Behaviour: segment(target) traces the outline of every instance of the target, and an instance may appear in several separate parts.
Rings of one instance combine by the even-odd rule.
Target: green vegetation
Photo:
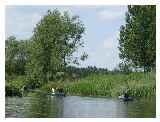
[[[68,95],[77,95],[110,96],[114,97],[122,94],[124,90],[128,90],[128,93],[132,96],[143,96],[147,97],[155,95],[155,75],[154,71],[155,69],[156,53],[155,34],[156,26],[155,19],[156,15],[155,6],[128,6],[128,11],[126,14],[126,24],[121,26],[120,31],[119,46],[121,62],[120,62],[119,66],[112,71],[102,68],[91,67],[83,68],[77,68],[70,65],[79,65],[80,60],[84,61],[89,56],[84,51],[80,57],[73,55],[79,48],[85,46],[82,38],[85,31],[85,27],[78,16],[72,16],[67,12],[61,12],[56,9],[52,11],[49,10],[46,14],[38,23],[34,29],[32,37],[27,40],[18,40],[13,36],[7,38],[5,48],[6,56],[5,60],[6,96],[13,96],[15,95],[22,96],[25,91],[31,91],[34,89],[38,89],[50,91],[52,87],[64,87],[65,91]]]
[[[133,68],[143,68],[143,70],[144,72],[148,72],[152,70],[155,69],[155,65],[156,65],[156,6],[128,6],[128,12],[126,13],[126,18],[125,18],[125,25],[122,25],[120,29],[120,38],[119,38],[119,50],[120,50],[120,57],[122,59],[122,63],[123,65],[121,65],[121,67],[126,67],[126,68],[122,68],[126,70],[126,69],[129,69],[129,67],[133,67]],[[129,67],[127,68],[126,66],[129,65]]]
[[[6,92],[6,96],[22,96],[24,91],[23,91],[22,87],[23,89],[23,85],[24,87],[27,83],[25,79],[25,76],[18,76],[14,78],[12,77],[10,80],[8,79],[5,85]]]
[[[6,55],[5,65],[6,69],[5,71],[6,75],[6,95],[9,95],[8,92],[9,91],[14,93],[13,95],[19,95],[18,91],[21,89],[32,89],[37,88],[42,86],[46,83],[58,79],[63,79],[69,75],[66,71],[66,67],[71,64],[79,64],[79,60],[84,61],[88,56],[84,51],[80,57],[76,57],[72,53],[76,52],[79,47],[82,47],[84,42],[81,39],[85,30],[85,28],[83,24],[80,20],[78,16],[72,16],[67,12],[61,12],[56,9],[52,11],[48,10],[47,14],[40,20],[34,29],[32,37],[28,40],[18,40],[13,36],[8,37],[6,40],[6,45],[5,49]],[[19,81],[18,77],[22,75],[25,77],[23,81]],[[13,80],[10,83],[10,78]],[[26,82],[24,86],[23,82]],[[14,76],[14,78],[10,77]]]
[[[78,58],[74,56],[73,54],[79,47],[83,46],[83,42],[81,39],[85,30],[84,26],[81,21],[80,21],[78,16],[72,16],[67,12],[61,12],[56,9],[52,11],[49,10],[45,16],[41,19],[34,29],[34,31],[31,41],[32,39],[32,45],[30,49],[31,51],[26,67],[26,73],[28,77],[31,80],[35,80],[42,85],[43,83],[47,83],[49,81],[56,79],[57,76],[61,76],[65,75],[65,70],[68,65],[72,63],[74,64],[78,64]],[[87,57],[86,53],[79,58],[79,59],[85,60],[86,56]]]
[[[150,97],[155,96],[156,87],[155,78],[155,73],[140,73],[136,72],[138,73],[122,74],[110,74],[112,73],[106,74],[95,74],[93,73],[86,77],[78,80],[69,81],[61,82],[63,81],[55,82],[51,82],[43,86],[42,88],[45,92],[47,90],[49,93],[51,90],[51,88],[62,87],[64,87],[64,89],[67,95],[72,95],[91,96],[99,96],[116,97],[122,94],[123,94],[123,92],[127,90],[127,91],[130,96],[139,97]]]

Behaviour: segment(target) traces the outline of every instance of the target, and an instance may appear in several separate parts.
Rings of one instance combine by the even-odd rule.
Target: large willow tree
[[[33,79],[40,82],[41,83],[47,82],[54,79],[57,72],[64,72],[65,69],[68,64],[73,63],[78,61],[77,57],[74,57],[73,54],[79,47],[83,45],[83,41],[81,39],[85,29],[84,26],[81,21],[80,21],[78,16],[72,16],[67,12],[61,12],[56,9],[52,11],[49,10],[45,16],[41,19],[34,29],[34,31],[32,39],[32,46],[30,47],[32,51],[30,58],[30,60],[27,66],[28,71],[27,72],[28,76],[29,76]]]
[[[125,64],[128,63],[137,68],[143,68],[144,72],[146,71],[150,71],[155,68],[156,63],[156,6],[148,5],[144,5],[140,6],[128,6],[128,11],[126,14],[126,16],[125,25],[122,25],[120,29],[120,36],[119,43],[120,57]]]

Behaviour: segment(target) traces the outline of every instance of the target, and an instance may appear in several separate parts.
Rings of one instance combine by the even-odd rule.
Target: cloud
[[[43,8],[41,9],[37,8],[34,8],[36,9],[30,8],[34,10],[33,11],[26,7],[14,7],[10,6],[6,7],[6,39],[9,36],[13,35],[17,37],[18,39],[22,39],[31,37],[32,35],[33,30],[36,25],[40,20],[46,13],[47,10],[49,9],[53,10],[54,7]],[[58,8],[61,12],[68,11],[70,15],[74,15],[72,11],[69,7],[56,7],[54,8]],[[39,11],[37,10],[39,9]]]
[[[102,10],[98,12],[97,15],[99,19],[104,20],[115,20],[121,18],[125,15],[124,12],[125,11],[117,10]]]
[[[119,31],[115,32],[112,36],[110,36],[103,40],[103,42],[102,47],[106,49],[117,49],[118,45],[118,41]]]
[[[109,49],[114,48],[114,44],[115,46],[113,39],[111,38],[107,38],[107,39],[103,41],[103,47],[107,49]]]
[[[33,29],[38,22],[41,18],[42,15],[40,13],[32,12],[28,12],[28,13],[24,11],[20,11],[15,9],[11,9],[11,8],[6,11],[6,37],[13,35],[17,36],[19,38],[26,38],[30,36],[31,36]]]
[[[109,69],[114,69],[118,64],[120,59],[119,58],[118,52],[119,54],[118,45],[118,41],[116,37],[116,33],[114,36],[111,36],[103,40],[101,46],[101,50],[103,50],[102,54],[104,58],[102,59],[106,61],[103,63],[107,65],[105,66]]]

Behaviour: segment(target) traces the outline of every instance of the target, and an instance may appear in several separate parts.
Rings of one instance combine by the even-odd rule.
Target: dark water
[[[67,117],[72,118],[77,117],[81,118],[88,117],[92,118],[99,117],[105,118],[109,117],[122,117],[120,118],[127,117],[138,117],[136,118],[143,117],[155,117],[156,115],[156,108],[155,99],[145,99],[135,100],[131,102],[124,102],[117,99],[107,98],[84,97],[73,96],[61,97],[39,95],[37,95],[39,96],[29,97],[25,97],[21,98],[17,97],[6,97],[6,117],[29,117],[40,118],[38,117],[45,118],[69,118]]]

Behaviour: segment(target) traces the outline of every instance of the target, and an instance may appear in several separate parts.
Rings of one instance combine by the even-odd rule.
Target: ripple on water
[[[22,97],[24,98],[8,97],[6,99],[6,117],[53,117],[51,118],[57,117],[55,118],[64,117],[73,117],[71,118],[77,117],[81,118],[82,117],[92,117],[90,118],[97,117],[104,117],[102,118],[111,117],[122,117],[120,118],[127,117],[155,117],[156,110],[155,105],[155,99],[146,100],[148,99],[140,100],[136,100],[132,102],[125,102],[110,98],[100,98],[88,97],[70,96],[64,97],[42,96],[38,96],[34,97]]]

